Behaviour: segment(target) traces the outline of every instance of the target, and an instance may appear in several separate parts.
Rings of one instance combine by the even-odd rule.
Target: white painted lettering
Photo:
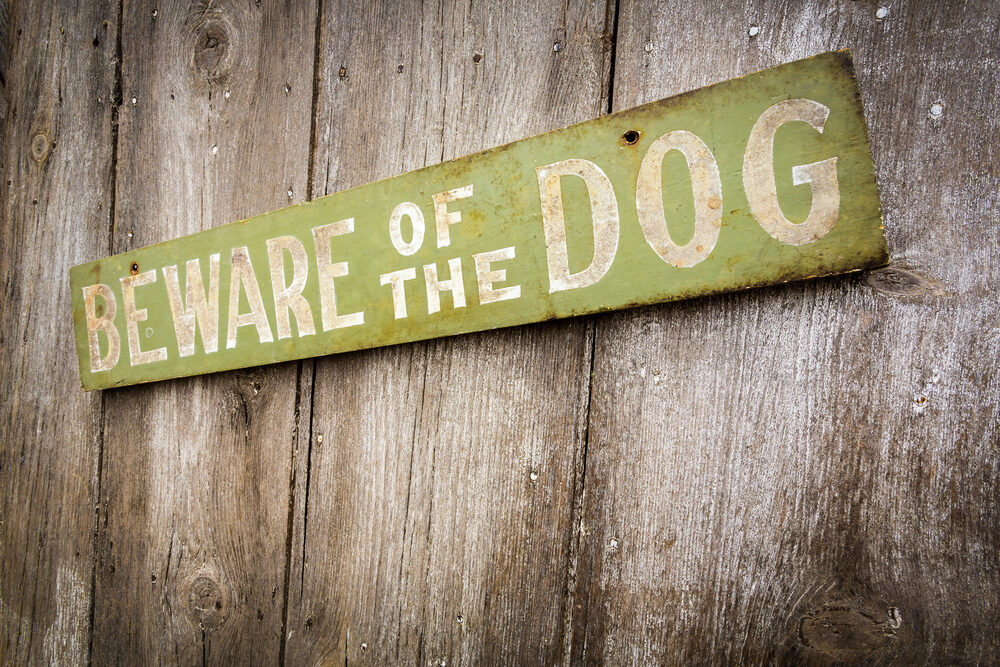
[[[415,269],[411,267],[406,269],[385,273],[380,276],[380,283],[382,286],[391,285],[391,291],[392,295],[395,319],[403,319],[407,317],[407,309],[405,295],[405,281],[415,279],[416,275]]]
[[[176,265],[166,266],[161,269],[166,285],[168,300],[174,324],[179,356],[184,357],[193,355],[195,350],[195,339],[196,321],[201,333],[202,344],[206,354],[216,352],[218,348],[219,304],[219,285],[220,255],[216,252],[210,256],[210,273],[208,295],[204,287],[199,258],[186,261],[186,302],[181,294]]]
[[[778,241],[792,245],[802,245],[814,242],[828,233],[837,222],[840,202],[837,172],[837,157],[792,168],[793,185],[812,184],[812,205],[805,222],[793,223],[784,216],[777,198],[773,157],[775,133],[785,122],[800,121],[809,123],[817,132],[822,133],[830,111],[828,107],[811,100],[798,98],[782,101],[768,108],[757,120],[751,132],[744,157],[743,174],[744,185],[751,211],[762,228]]]
[[[348,262],[331,262],[331,237],[354,232],[354,218],[348,218],[343,220],[313,228],[313,234],[319,277],[323,330],[328,331],[345,327],[364,324],[364,312],[358,312],[342,315],[338,314],[334,282],[336,278],[347,276],[349,271]]]
[[[147,320],[147,308],[136,309],[135,288],[156,282],[156,270],[151,270],[139,274],[122,277],[121,282],[123,293],[123,302],[131,366],[166,360],[168,351],[163,347],[147,351],[141,350],[137,323]]]
[[[456,211],[448,211],[447,203],[453,202],[459,199],[468,198],[473,195],[473,185],[470,184],[462,187],[444,192],[433,194],[432,199],[434,203],[438,249],[450,245],[450,225],[456,224],[461,221],[461,214]]]
[[[114,325],[114,320],[117,308],[115,297],[110,287],[104,284],[95,284],[83,288],[90,357],[91,372],[98,372],[110,370],[117,364],[120,354],[120,336]],[[108,341],[108,350],[105,356],[101,358],[98,331],[103,331]],[[103,315],[98,315],[95,300],[99,295],[104,302],[104,311]]]
[[[612,185],[606,174],[595,163],[582,159],[570,159],[536,168],[540,192],[543,227],[545,236],[550,287],[550,293],[592,285],[604,276],[610,268],[616,254],[619,240],[619,213]],[[582,178],[586,185],[591,203],[595,251],[590,266],[572,275],[569,271],[565,224],[560,177],[570,175]]]
[[[277,335],[279,340],[291,337],[289,310],[294,314],[299,337],[315,334],[315,323],[309,304],[302,293],[308,278],[308,261],[305,247],[296,237],[286,235],[266,240],[274,299]],[[292,259],[292,279],[290,284],[285,285],[285,276],[284,255],[286,251]]]
[[[479,298],[480,304],[520,298],[520,285],[496,288],[492,287],[494,283],[506,281],[506,269],[492,269],[491,264],[496,262],[515,259],[515,247],[508,247],[492,251],[474,254],[473,259],[475,264],[479,291]]]
[[[236,347],[238,327],[252,325],[256,328],[260,343],[273,343],[273,335],[267,317],[258,282],[251,261],[247,247],[233,247],[231,257],[231,272],[228,311],[227,350]],[[246,295],[250,311],[247,313],[239,313],[239,298],[241,284]]]
[[[415,204],[411,202],[403,202],[395,207],[389,219],[390,237],[394,247],[400,255],[409,256],[415,254],[423,243],[425,232],[425,223],[421,209]],[[412,230],[411,240],[407,242],[403,241],[401,230],[401,220],[404,215],[410,219]]]
[[[424,266],[424,271],[428,304],[428,314],[438,313],[441,309],[440,300],[440,292],[445,291],[451,291],[454,309],[465,307],[465,294],[462,273],[461,261],[458,257],[447,260],[451,277],[447,280],[438,280],[436,264],[428,264]]]
[[[677,267],[691,267],[703,261],[713,249],[720,233],[722,214],[722,190],[720,174],[715,158],[706,144],[693,133],[683,130],[674,130],[663,135],[653,142],[642,161],[637,178],[636,201],[638,219],[648,244],[663,260]],[[686,159],[693,192],[695,227],[693,237],[683,247],[675,243],[670,234],[664,212],[662,185],[662,164],[665,157],[672,150],[678,150]]]

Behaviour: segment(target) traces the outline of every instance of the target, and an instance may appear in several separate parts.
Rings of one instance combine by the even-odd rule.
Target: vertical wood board
[[[93,642],[93,662],[104,665],[127,655],[129,662],[205,663],[273,663],[279,660],[282,639],[291,464],[297,404],[295,364],[106,394],[105,445]],[[119,252],[302,200],[306,196],[315,13],[309,4],[224,2],[201,5],[126,3],[123,19],[122,70],[114,249]]]
[[[40,12],[27,3],[18,3],[10,17],[10,61],[2,72],[9,104],[4,124],[0,197],[0,399],[0,662],[14,664],[81,664],[87,662],[93,569],[95,514],[99,483],[98,462],[101,443],[102,398],[79,393],[73,366],[72,329],[65,320],[71,310],[65,268],[92,254],[108,252],[107,236],[112,199],[112,95],[117,24],[114,3],[94,1],[79,8],[54,7]]]
[[[776,288],[609,316],[598,321],[588,451],[580,594],[573,655],[574,662],[809,661],[981,662],[996,658],[997,635],[979,628],[997,626],[998,491],[997,332],[998,161],[994,142],[982,140],[997,134],[998,11],[994,3],[892,3],[881,21],[875,4],[756,2],[745,6],[639,2],[621,4],[613,101],[616,109],[831,48],[852,47],[868,118],[893,266],[858,278]]]
[[[295,664],[322,662],[431,664],[552,663],[561,656],[573,503],[579,463],[590,351],[587,323],[578,320],[316,359],[310,416],[303,405],[289,606],[287,662]],[[316,195],[430,164],[598,115],[602,110],[611,22],[604,3],[575,3],[556,8],[527,1],[502,5],[446,3],[382,3],[361,7],[327,5],[322,27],[315,167]]]

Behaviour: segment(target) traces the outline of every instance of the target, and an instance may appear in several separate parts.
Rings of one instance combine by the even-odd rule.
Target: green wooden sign
[[[824,54],[193,235],[74,267],[70,272],[81,379],[85,389],[105,388],[503,327],[876,267],[886,263],[887,255],[867,133],[849,53]]]

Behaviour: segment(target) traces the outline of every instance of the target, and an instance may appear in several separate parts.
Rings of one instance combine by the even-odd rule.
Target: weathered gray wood
[[[561,656],[572,529],[570,525],[582,441],[590,356],[589,326],[580,320],[317,359],[313,379],[304,374],[304,392],[314,386],[311,409],[302,406],[286,656],[289,664],[356,662],[416,664],[550,664]],[[317,196],[600,115],[609,62],[608,19],[605,3],[404,3],[386,2],[368,6],[328,2],[322,24],[314,183]]]
[[[9,11],[8,0],[0,0],[0,127],[5,127],[5,122],[7,110],[7,98],[4,92],[6,87],[7,77],[7,66],[9,39]],[[0,153],[3,149],[4,131],[0,128]]]
[[[983,0],[969,3],[892,2],[885,20],[876,20],[877,3],[815,2],[699,3],[623,2],[619,19],[613,104],[623,108],[829,49],[854,48],[885,211],[885,226],[895,267],[867,275],[711,298],[601,317],[597,326],[585,504],[573,662],[649,663],[898,660],[901,664],[994,662],[998,653],[1000,569],[997,361],[1000,351],[998,299],[998,109],[1000,5]],[[936,100],[943,104],[939,118],[930,113]]]
[[[9,0],[0,0],[0,80],[5,86],[7,75],[7,67],[9,36]]]
[[[70,324],[68,266],[260,212],[329,192],[597,115],[605,108],[613,13],[602,6],[328,5],[318,25],[312,3],[158,6],[124,3],[123,94],[115,92],[117,3],[17,3],[11,22],[2,167],[0,249],[0,663],[85,663],[123,662],[423,662],[475,663],[812,661],[995,662],[1000,552],[998,462],[998,156],[998,7],[981,0],[966,5],[894,2],[881,22],[872,3],[768,2],[718,7],[697,3],[621,3],[613,96],[618,109],[839,46],[853,47],[868,115],[894,267],[872,274],[600,316],[593,336],[586,321],[548,324],[335,357],[290,365],[93,394],[79,392]],[[596,338],[594,385],[587,423],[590,344]],[[321,36],[317,80],[312,63],[317,25]]]
[[[259,664],[277,662],[281,644],[292,449],[297,403],[297,367],[293,364],[105,392],[107,405],[93,645],[93,662]],[[315,15],[313,3],[258,3],[235,1],[209,3],[124,3],[122,55],[123,79],[113,251],[119,252],[218,225],[304,199],[308,172]]]
[[[81,393],[74,358],[68,267],[78,262],[107,252],[112,171],[112,116],[110,96],[114,81],[114,57],[117,28],[115,3],[95,1],[76,7],[50,7],[42,11],[28,3],[19,3],[11,19],[12,58],[4,74],[10,105],[5,125],[2,164],[0,238],[0,501],[0,662],[7,664],[81,664],[87,661],[100,441],[101,395]]]

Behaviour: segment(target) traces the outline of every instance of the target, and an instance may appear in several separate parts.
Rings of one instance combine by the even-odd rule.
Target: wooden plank
[[[93,662],[106,665],[124,657],[129,663],[274,663],[278,658],[281,641],[292,447],[296,409],[296,365],[285,365],[105,394],[107,406],[93,648]],[[251,3],[234,1],[184,6],[177,3],[124,3],[122,51],[123,78],[113,250],[118,252],[259,213],[305,197],[309,151],[315,11],[305,3]]]
[[[0,86],[5,87],[7,79],[7,69],[8,47],[10,43],[9,34],[9,15],[10,11],[9,4],[9,0],[2,0],[0,3]]]
[[[76,391],[72,327],[65,321],[71,305],[67,269],[85,257],[107,252],[112,188],[112,108],[110,93],[114,86],[114,59],[117,28],[116,3],[95,1],[74,8],[52,2],[43,8],[19,2],[11,18],[11,60],[5,72],[6,95],[10,103],[3,132],[0,241],[0,471],[0,661],[5,664],[84,664],[88,652],[101,426],[101,397]]]
[[[771,2],[717,5],[683,2],[621,3],[613,106],[620,108],[840,46],[853,48],[868,117],[893,267],[858,277],[769,289],[601,317],[597,326],[584,519],[573,662],[647,663],[812,661],[826,662],[975,663],[996,660],[1000,621],[1000,543],[996,508],[1000,492],[996,359],[1000,356],[998,169],[998,110],[1000,6],[992,2],[952,3],[893,2],[882,21],[874,3]]]
[[[826,53],[310,201],[74,267],[70,275],[81,377],[85,389],[104,388],[479,331],[884,266],[887,255],[869,145],[850,54],[845,51]]]
[[[553,663],[561,656],[573,501],[579,472],[590,349],[587,323],[570,321],[317,359],[313,378],[304,373],[304,388],[315,387],[312,407],[302,403],[286,659],[291,664],[342,662],[429,664]],[[328,3],[322,24],[315,176],[317,196],[599,115],[603,109],[611,17],[603,3],[424,3],[383,2],[368,6]]]
[[[0,93],[4,93],[7,83],[7,69],[8,47],[10,43],[9,28],[9,11],[8,0],[0,0]],[[8,103],[6,94],[0,94],[0,128],[6,128],[6,122],[5,124]],[[3,130],[0,130],[0,151],[2,151],[5,134]]]

